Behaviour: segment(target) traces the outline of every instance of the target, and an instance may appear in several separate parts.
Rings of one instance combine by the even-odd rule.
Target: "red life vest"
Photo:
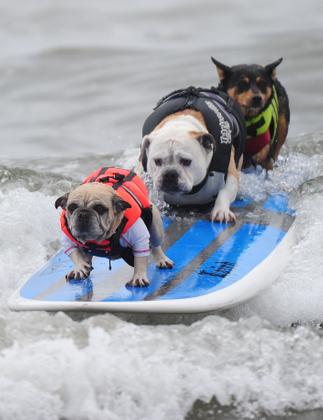
[[[120,236],[126,232],[141,216],[143,212],[147,213],[151,212],[151,204],[149,200],[148,191],[142,179],[132,171],[115,167],[102,167],[97,170],[85,178],[82,184],[93,182],[100,182],[112,187],[119,196],[125,201],[130,204],[131,207],[125,210],[124,218],[117,231],[111,238],[99,242],[95,241],[87,241],[85,244],[80,242],[73,236],[68,227],[66,217],[66,211],[64,208],[61,214],[61,229],[68,238],[82,248],[94,255],[105,256],[116,258],[120,257],[120,247],[119,240]]]
[[[246,155],[252,156],[259,152],[262,148],[271,142],[271,136],[269,128],[266,132],[255,137],[247,137],[247,138],[244,151]]]

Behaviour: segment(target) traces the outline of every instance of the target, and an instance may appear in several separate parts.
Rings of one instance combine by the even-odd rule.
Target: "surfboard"
[[[151,261],[148,271],[150,286],[141,288],[125,286],[134,269],[121,260],[112,261],[111,271],[107,259],[94,257],[93,262],[94,269],[89,278],[82,280],[65,281],[65,274],[72,269],[72,263],[62,250],[55,255],[42,267],[22,284],[9,300],[9,307],[13,310],[82,311],[135,312],[179,313],[205,312],[219,310],[234,306],[251,298],[270,285],[279,276],[288,260],[294,243],[295,213],[289,206],[287,194],[277,193],[269,196],[261,202],[256,203],[248,199],[236,200],[233,205],[237,218],[237,224],[211,223],[206,215],[180,217],[176,215],[164,219],[166,235],[165,253],[176,263],[172,269],[159,269]]]

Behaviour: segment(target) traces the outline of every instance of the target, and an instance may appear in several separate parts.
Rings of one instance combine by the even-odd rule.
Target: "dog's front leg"
[[[269,154],[270,150],[270,146],[271,145],[267,144],[257,153],[252,157],[252,160],[257,164],[261,164],[266,161],[267,158]]]
[[[285,142],[288,132],[288,126],[289,122],[287,121],[286,116],[285,114],[281,114],[280,116],[279,114],[278,125],[278,134],[277,143],[274,145],[273,156],[272,156],[274,161],[277,161],[279,153],[281,148]]]
[[[74,267],[72,271],[65,275],[66,280],[75,279],[83,279],[88,277],[90,273],[93,268],[91,262],[92,264],[92,256],[89,255],[84,252],[80,249],[79,248],[74,248],[69,256],[73,262],[74,263]]]
[[[126,284],[130,286],[144,287],[149,285],[149,281],[147,273],[148,261],[149,256],[134,256],[134,273],[132,279]]]
[[[156,263],[156,266],[162,269],[167,268],[171,268],[174,266],[174,262],[166,256],[162,248],[162,244],[164,240],[164,232],[163,223],[159,212],[155,205],[152,205],[152,212],[153,216],[152,221],[149,232],[150,234],[151,251],[153,256]]]
[[[230,210],[230,205],[235,199],[238,191],[240,175],[235,163],[234,152],[234,148],[231,153],[230,161],[229,165],[227,178],[224,187],[220,190],[216,199],[215,204],[213,208],[211,217],[212,221],[225,222],[235,222],[236,218],[235,214]],[[239,169],[242,164],[242,156],[239,163]]]
[[[230,210],[230,204],[235,200],[238,190],[238,182],[236,178],[232,175],[228,175],[225,185],[220,191],[215,202],[212,212],[212,220],[220,222],[235,222],[236,218],[235,214]]]

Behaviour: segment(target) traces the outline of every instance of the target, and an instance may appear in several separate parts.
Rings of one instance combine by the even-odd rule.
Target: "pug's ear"
[[[115,214],[119,214],[120,213],[128,208],[132,207],[131,206],[130,204],[115,194],[112,198],[112,207]]]
[[[56,210],[59,206],[60,207],[64,209],[66,208],[67,200],[68,202],[69,192],[56,199],[55,204],[55,205]]]
[[[142,142],[140,152],[139,160],[142,164],[143,168],[146,173],[147,170],[147,163],[148,159],[147,154],[149,146],[150,146],[151,140],[148,136],[147,134],[145,137],[144,135]]]
[[[280,58],[274,62],[265,66],[266,71],[268,74],[273,80],[276,79],[276,67],[282,62],[283,58]]]
[[[231,72],[231,68],[228,66],[211,57],[212,62],[214,63],[217,69],[218,76],[220,81],[222,81],[229,76],[230,76]]]

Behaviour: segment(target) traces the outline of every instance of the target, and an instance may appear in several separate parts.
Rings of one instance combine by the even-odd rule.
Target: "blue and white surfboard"
[[[236,201],[234,205],[238,220],[236,224],[224,224],[212,223],[206,218],[166,218],[165,223],[167,241],[165,245],[166,253],[175,263],[174,268],[169,270],[158,269],[151,263],[148,271],[150,286],[142,288],[125,286],[134,269],[121,260],[113,261],[111,271],[107,260],[103,258],[93,258],[94,269],[88,279],[66,282],[64,275],[72,269],[72,261],[61,251],[53,256],[44,266],[23,283],[9,300],[9,305],[12,310],[39,310],[147,312],[183,313],[211,311],[227,308],[242,302],[254,296],[273,282],[281,272],[289,257],[294,240],[294,213],[288,206],[288,198],[283,194],[275,194],[268,197],[264,202],[256,204],[248,200]]]

